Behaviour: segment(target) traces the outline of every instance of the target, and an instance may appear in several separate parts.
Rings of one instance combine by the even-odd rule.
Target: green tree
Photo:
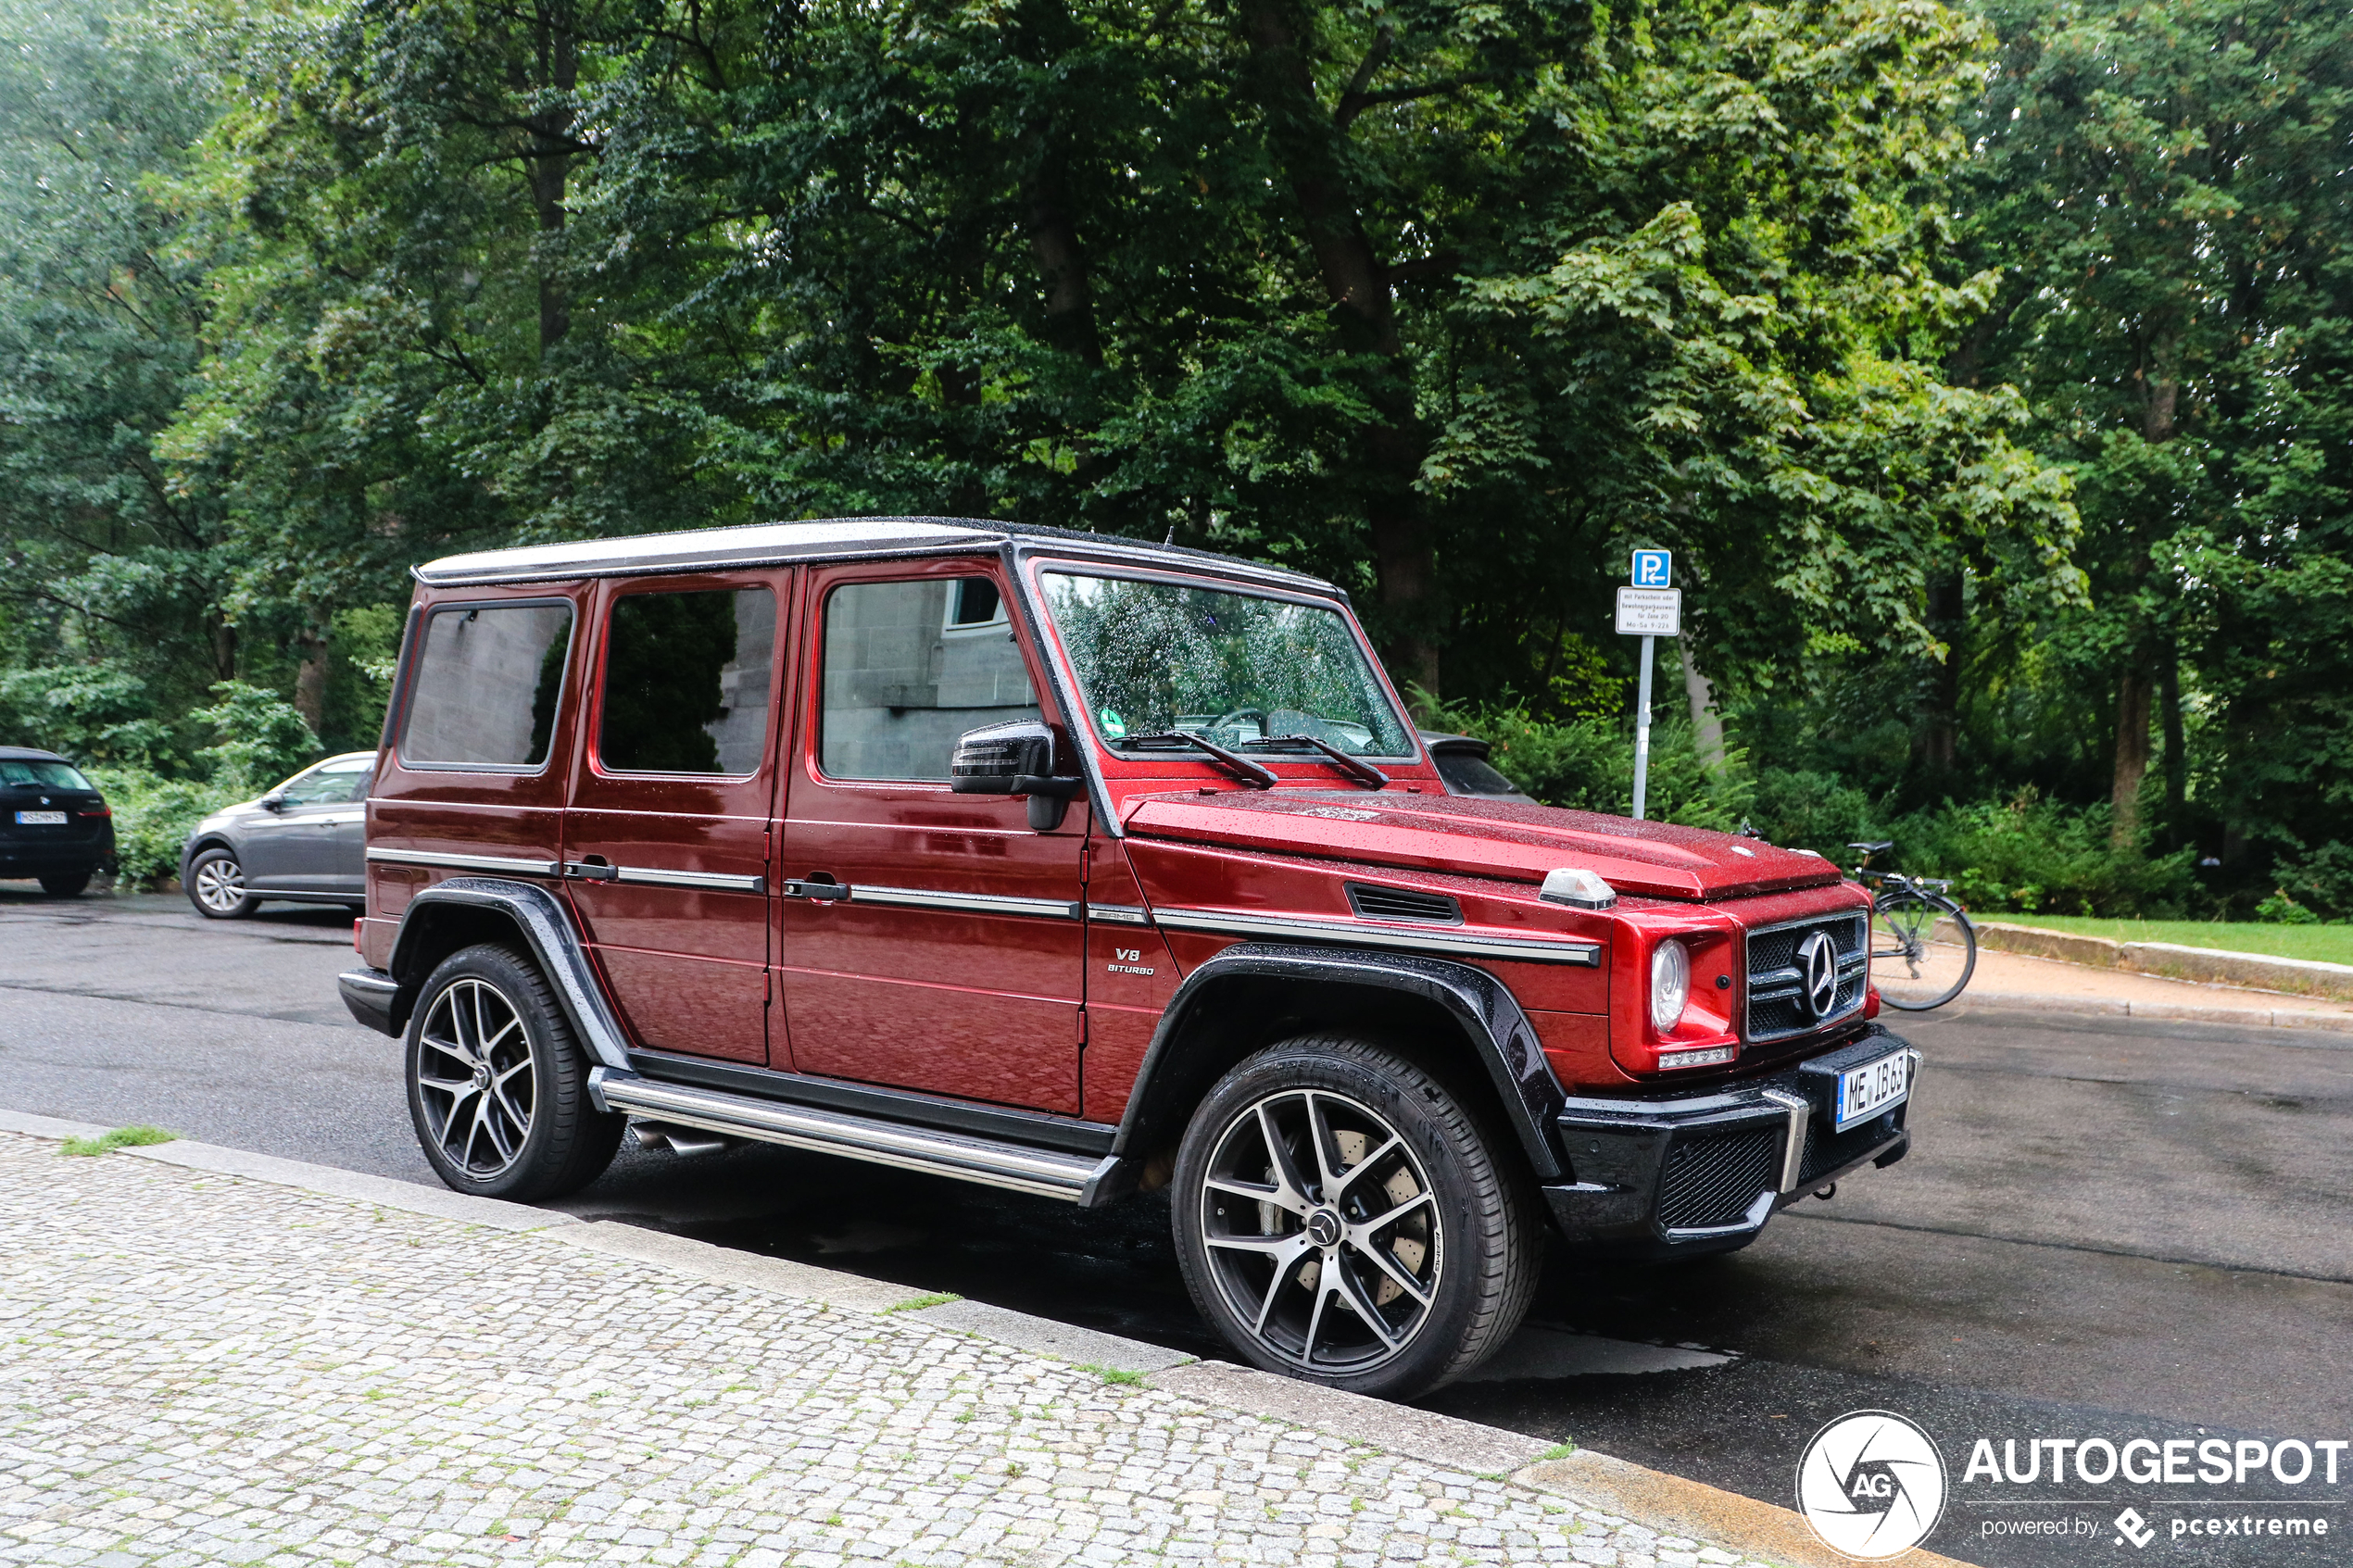
[[[2187,0],[2160,7],[2109,0],[1989,4],[2002,40],[1998,69],[1975,121],[1970,252],[2004,273],[1992,307],[1956,346],[1955,379],[2015,382],[2035,403],[2039,445],[2072,468],[2086,525],[2080,557],[2092,576],[2093,608],[2054,626],[2060,659],[2106,696],[2113,832],[2119,846],[2138,842],[2145,773],[2161,755],[2164,819],[2176,835],[2192,828],[2192,787],[2230,860],[2251,836],[2285,848],[2335,838],[2353,794],[2353,712],[2346,705],[2353,655],[2353,409],[2346,398],[2353,339],[2353,214],[2343,200],[2344,151],[2353,128],[2353,13],[2286,0]]]
[[[182,492],[150,446],[195,382],[204,347],[206,254],[188,247],[189,223],[157,191],[210,117],[208,84],[158,40],[155,16],[138,9],[79,11],[0,0],[0,720],[12,733],[101,757],[145,759],[170,743],[157,716],[179,712],[235,671],[236,629],[225,611],[229,578],[220,513]]]
[[[1991,282],[1939,283],[1942,181],[1962,148],[1950,119],[1979,66],[1979,31],[1955,10],[1881,0],[1759,7],[1682,0],[1613,12],[1554,6],[966,3],[494,7],[469,0],[371,1],[302,19],[238,12],[217,67],[238,89],[208,144],[206,188],[252,249],[225,280],[211,375],[168,448],[222,498],[280,598],[328,606],[409,558],[477,537],[551,537],[761,516],[951,510],[1171,537],[1300,562],[1358,587],[1393,667],[1433,690],[1548,692],[1603,611],[1617,552],[1640,538],[1677,544],[1705,590],[1700,662],[1723,684],[1767,685],[1825,648],[1934,650],[1921,614],[1928,562],[1957,550],[2028,596],[2069,589],[2065,485],[2014,445],[2015,398],[1938,385],[1931,361]]]

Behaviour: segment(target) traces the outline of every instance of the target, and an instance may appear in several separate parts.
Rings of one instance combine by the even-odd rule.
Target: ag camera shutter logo
[[[1863,1410],[1828,1423],[1810,1441],[1799,1461],[1797,1479],[1798,1509],[1825,1545],[1845,1556],[1864,1562],[1897,1557],[1923,1541],[1940,1519],[1946,1501],[1947,1474],[1941,1453],[1926,1432],[1907,1418],[1886,1411]]]

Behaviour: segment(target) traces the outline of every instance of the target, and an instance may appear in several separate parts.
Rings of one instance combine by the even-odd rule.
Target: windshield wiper
[[[1290,746],[1310,747],[1320,753],[1340,771],[1367,789],[1378,790],[1384,788],[1391,780],[1385,772],[1366,762],[1315,737],[1304,734],[1287,734],[1245,743],[1252,746]]]
[[[1277,774],[1255,762],[1193,734],[1177,732],[1126,737],[1124,745],[1127,747],[1160,745],[1182,746],[1198,749],[1208,755],[1215,763],[1246,786],[1260,789],[1272,789],[1278,782]]]

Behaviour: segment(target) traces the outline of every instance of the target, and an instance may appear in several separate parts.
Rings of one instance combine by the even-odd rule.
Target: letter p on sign
[[[1632,552],[1630,579],[1632,585],[1639,587],[1664,588],[1671,584],[1671,551],[1642,548]]]

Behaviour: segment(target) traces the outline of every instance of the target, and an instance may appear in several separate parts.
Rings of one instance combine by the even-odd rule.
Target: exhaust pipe
[[[713,1153],[736,1147],[737,1140],[704,1131],[649,1122],[632,1122],[630,1129],[639,1148],[656,1151],[667,1151],[683,1157]]]

